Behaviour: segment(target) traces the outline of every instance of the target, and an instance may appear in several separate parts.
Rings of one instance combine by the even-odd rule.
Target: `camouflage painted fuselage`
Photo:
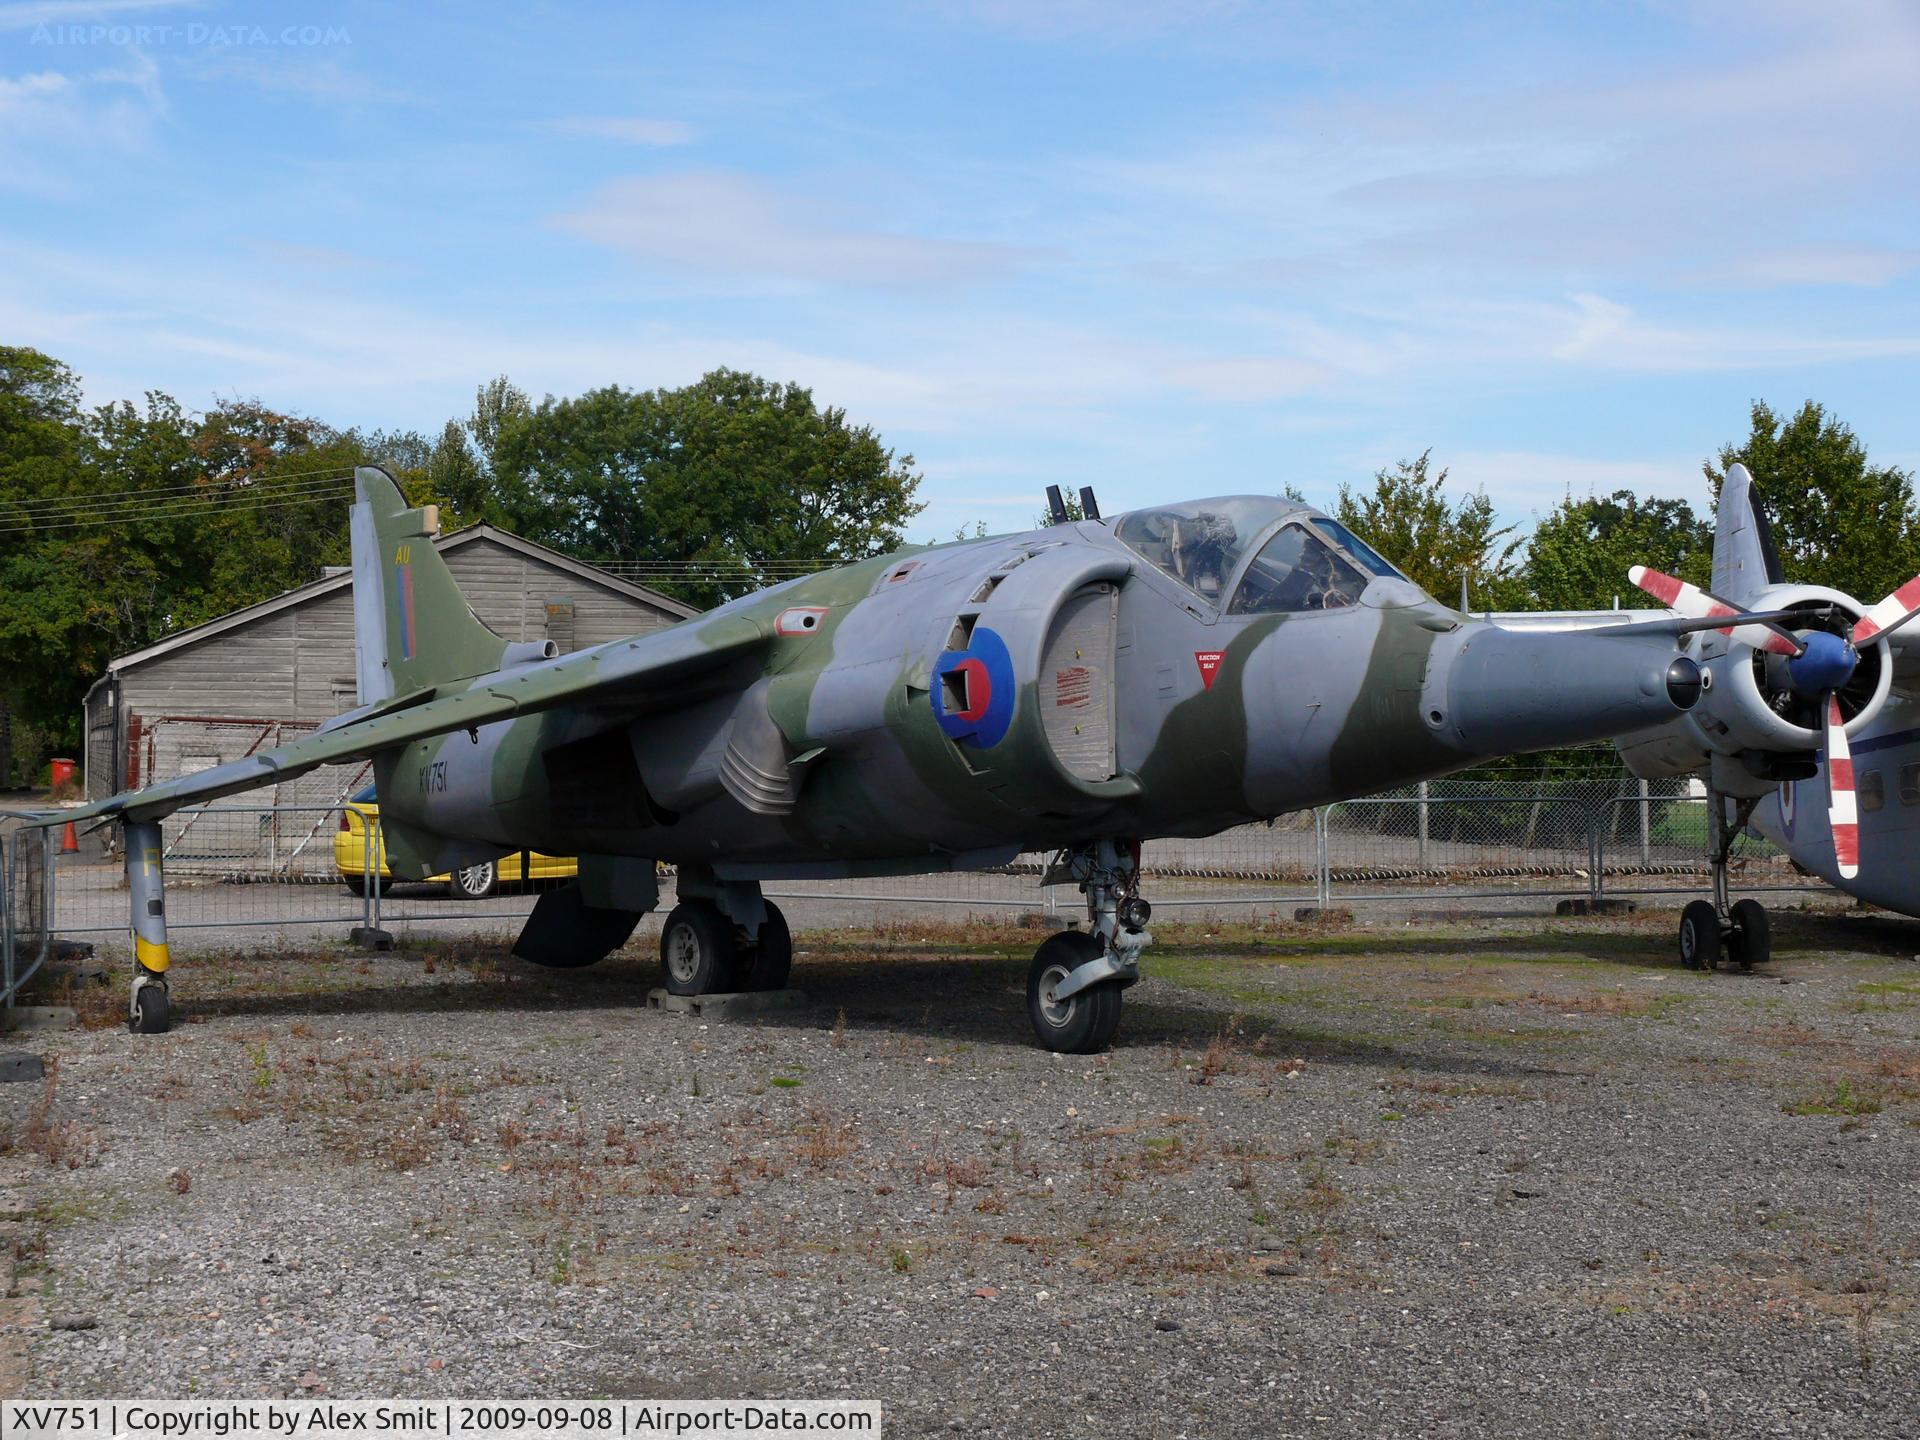
[[[974,867],[1093,838],[1192,835],[1458,769],[1488,756],[1609,735],[1679,713],[1662,680],[1672,641],[1588,638],[1576,656],[1454,613],[1400,578],[1374,577],[1351,605],[1234,616],[1135,553],[1102,521],[897,553],[781,584],[654,635],[567,657],[550,668],[595,667],[607,687],[584,702],[412,743],[378,756],[378,786],[395,873],[424,875],[514,850],[633,856],[712,866],[721,877],[825,876]],[[655,647],[711,644],[717,659],[665,693],[623,694],[619,678]],[[501,690],[500,674],[471,683]]]

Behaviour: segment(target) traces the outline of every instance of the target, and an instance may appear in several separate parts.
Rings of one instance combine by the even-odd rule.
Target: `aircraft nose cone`
[[[1688,656],[1678,656],[1668,665],[1665,676],[1665,686],[1668,697],[1676,707],[1682,710],[1689,710],[1697,703],[1702,691],[1702,673],[1697,663]]]
[[[1787,669],[1792,683],[1801,693],[1814,694],[1839,689],[1850,680],[1858,661],[1857,652],[1846,639],[1823,631],[1813,631],[1804,636],[1805,653],[1788,661]]]

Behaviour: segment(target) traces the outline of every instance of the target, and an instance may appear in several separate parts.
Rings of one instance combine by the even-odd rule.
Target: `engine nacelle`
[[[1699,633],[1690,651],[1702,667],[1705,686],[1699,702],[1687,715],[1668,725],[1621,739],[1617,747],[1631,771],[1648,779],[1691,773],[1707,765],[1712,755],[1747,756],[1758,779],[1766,779],[1765,756],[1815,752],[1822,743],[1819,696],[1794,690],[1784,657],[1773,656],[1712,630]],[[1749,599],[1747,608],[1754,611],[1796,610],[1807,613],[1807,623],[1784,622],[1788,628],[1803,631],[1816,628],[1843,631],[1866,609],[1853,597],[1825,586],[1781,584]],[[1893,670],[1888,644],[1883,637],[1862,647],[1852,678],[1839,693],[1849,736],[1870,724],[1888,699]]]

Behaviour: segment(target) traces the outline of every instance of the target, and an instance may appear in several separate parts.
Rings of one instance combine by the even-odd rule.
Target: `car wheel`
[[[448,884],[449,894],[458,899],[469,900],[480,900],[491,896],[498,887],[496,862],[488,861],[477,865],[459,868],[451,874]]]

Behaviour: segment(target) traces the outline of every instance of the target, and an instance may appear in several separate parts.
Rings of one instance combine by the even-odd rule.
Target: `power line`
[[[60,522],[88,523],[141,518],[149,514],[168,513],[205,507],[220,508],[263,500],[326,500],[345,494],[342,480],[329,482],[306,482],[284,486],[256,487],[208,492],[202,495],[166,498],[156,501],[116,501],[64,510],[49,510],[20,517],[7,513],[8,507],[0,501],[0,519],[21,520],[29,527],[49,528]]]
[[[321,497],[303,496],[292,499],[229,503],[215,506],[186,505],[172,511],[154,511],[137,515],[7,527],[0,527],[0,536],[98,526],[110,526],[137,523],[160,523],[173,520],[205,517],[211,514],[232,514],[309,505]]]
[[[15,507],[30,510],[46,508],[65,508],[71,504],[96,501],[107,502],[138,498],[158,498],[177,494],[196,495],[221,486],[237,488],[247,483],[246,477],[224,480],[208,477],[202,480],[171,486],[134,489],[115,492],[101,492],[67,498],[51,497],[5,502]],[[276,485],[284,481],[318,476],[351,479],[342,466],[332,466],[321,469],[276,473],[259,477],[251,482],[256,485]]]
[[[158,506],[139,506],[114,512],[67,517],[56,516],[5,527],[0,533],[19,533],[163,521],[192,516],[202,516],[261,508],[268,505],[285,506],[325,503],[345,497],[344,491],[319,491],[294,494],[274,494],[205,502],[172,502]]]
[[[265,482],[244,485],[218,484],[197,487],[185,493],[135,492],[52,501],[22,502],[0,501],[0,511],[24,512],[24,518],[60,518],[84,514],[113,512],[133,508],[145,508],[273,494],[332,490],[350,482],[345,477],[335,476],[331,478]]]

